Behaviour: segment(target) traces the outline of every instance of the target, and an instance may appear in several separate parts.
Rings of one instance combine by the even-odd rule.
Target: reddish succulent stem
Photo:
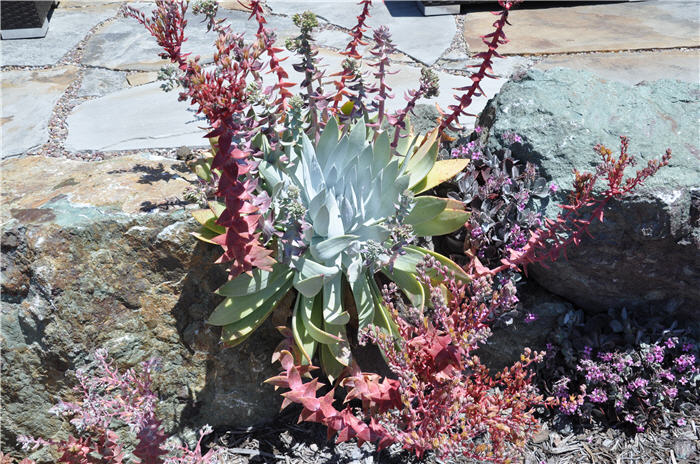
[[[288,58],[279,59],[277,54],[283,51],[281,48],[274,47],[274,35],[264,26],[267,22],[264,15],[264,11],[260,0],[250,0],[250,5],[241,4],[249,8],[251,12],[250,18],[254,17],[258,25],[257,37],[263,42],[265,50],[269,59],[269,72],[275,73],[277,77],[277,82],[274,88],[279,94],[278,98],[275,102],[278,107],[278,112],[283,113],[288,109],[287,99],[293,96],[288,89],[295,84],[286,80],[289,76],[285,69],[281,66],[281,62]]]
[[[559,205],[564,211],[554,220],[546,219],[545,227],[535,230],[522,250],[511,250],[510,256],[502,260],[502,265],[490,270],[479,266],[474,260],[477,275],[494,275],[505,270],[521,267],[526,273],[526,265],[549,260],[553,261],[562,253],[566,254],[566,249],[570,244],[578,245],[585,234],[591,235],[587,230],[595,220],[603,221],[605,207],[611,199],[620,197],[629,193],[664,166],[668,165],[671,157],[670,149],[658,160],[649,161],[645,168],[637,172],[635,176],[623,181],[624,172],[627,166],[634,164],[634,157],[628,154],[628,137],[621,137],[621,152],[619,157],[615,158],[608,149],[600,145],[595,147],[596,152],[601,156],[602,162],[596,174],[574,172],[575,176],[573,192],[570,196],[570,205]],[[594,197],[593,190],[600,175],[604,175],[608,186],[598,199]],[[595,207],[585,219],[581,217],[583,208]]]
[[[478,64],[479,70],[471,76],[472,83],[470,86],[454,89],[466,92],[457,98],[458,104],[448,106],[451,111],[442,121],[439,127],[439,131],[442,132],[447,129],[454,130],[460,116],[469,114],[464,111],[471,105],[473,98],[478,92],[483,95],[484,93],[480,85],[481,82],[485,77],[496,78],[492,73],[492,61],[494,57],[501,57],[496,51],[499,45],[504,44],[508,41],[504,32],[505,25],[510,23],[507,22],[510,9],[518,2],[498,0],[503,9],[503,11],[494,13],[500,17],[494,22],[495,31],[482,37],[483,42],[488,46],[488,50],[475,55],[483,60],[480,66]]]

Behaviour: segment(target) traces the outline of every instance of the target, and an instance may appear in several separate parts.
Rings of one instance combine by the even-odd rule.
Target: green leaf
[[[192,235],[198,239],[204,242],[216,245],[219,245],[211,239],[220,235],[221,235],[206,228],[202,227],[199,232],[192,232]]]
[[[256,293],[241,297],[231,298],[227,298],[220,304],[215,309],[207,321],[208,324],[216,326],[223,326],[241,321],[245,319],[272,309],[287,292],[291,289],[292,283],[291,279],[284,280],[280,279],[279,283],[271,284]]]
[[[354,107],[354,101],[350,100],[346,102],[340,107],[341,112],[346,116],[351,114]]]
[[[411,189],[414,193],[418,194],[431,189],[454,177],[466,167],[469,162],[469,159],[449,159],[437,161],[433,167],[424,179],[415,185]]]
[[[200,158],[190,164],[190,167],[192,170],[199,178],[208,183],[212,181],[211,168],[212,158]]]
[[[413,230],[416,236],[422,237],[443,235],[451,233],[461,228],[470,217],[470,213],[462,210],[450,209],[446,209],[435,217],[428,221],[413,225]]]
[[[333,356],[328,347],[328,345],[321,345],[319,352],[320,352],[320,358],[322,370],[325,372],[330,382],[333,383],[341,374],[345,367]]]
[[[314,297],[323,287],[324,283],[336,276],[339,272],[339,267],[327,267],[305,257],[293,258],[292,263],[293,267],[298,271],[294,277],[294,287],[306,297]]]
[[[372,278],[369,282],[375,304],[375,311],[374,324],[390,336],[398,336],[398,328],[385,305],[383,303],[381,295],[376,283]]]
[[[260,310],[253,313],[247,317],[234,323],[230,324],[224,326],[222,332],[222,340],[226,346],[230,347],[238,345],[244,341],[268,318],[284,295],[283,292],[273,303]]]
[[[242,274],[235,278],[227,282],[216,291],[217,294],[230,297],[238,297],[247,296],[262,291],[269,286],[279,288],[279,284],[290,279],[294,273],[286,265],[279,263],[275,263],[271,272],[258,269],[251,270],[251,274]]]
[[[345,366],[349,366],[352,357],[347,335],[344,324],[341,325],[325,323],[324,321],[324,328],[327,332],[332,334],[339,338],[338,342],[326,345],[333,357],[341,364]]]
[[[455,277],[463,282],[467,283],[471,281],[470,277],[468,276],[460,266],[448,258],[436,252],[414,245],[409,245],[404,248],[409,253],[417,253],[423,256],[429,255],[437,259],[440,263],[448,268],[448,270],[455,273]]]
[[[409,189],[420,182],[427,176],[435,163],[438,154],[437,131],[433,131],[427,138],[427,140],[418,149],[406,162],[406,173],[410,175]]]
[[[218,219],[226,208],[226,207],[225,203],[218,201],[209,201],[208,204],[209,207],[216,217]]]
[[[343,325],[348,323],[350,318],[349,314],[343,310],[342,299],[342,283],[341,274],[338,274],[329,281],[324,284],[323,291],[323,318],[325,323],[337,325]]]
[[[413,273],[407,272],[394,268],[392,273],[388,268],[383,268],[382,271],[387,277],[397,284],[397,285],[409,299],[412,305],[417,308],[422,309],[425,303],[425,291],[423,285],[421,284]]]
[[[365,327],[372,323],[374,319],[375,305],[369,282],[367,280],[374,278],[365,272],[361,272],[356,280],[350,284],[353,295],[358,316],[359,324],[360,329]]]
[[[359,238],[357,235],[342,235],[324,240],[316,244],[312,244],[310,248],[310,252],[317,260],[324,261],[334,260],[337,256],[350,246],[353,242]]]
[[[447,199],[431,196],[420,196],[415,198],[415,203],[412,210],[405,219],[406,224],[414,225],[429,221],[438,216],[441,212],[445,210],[447,203]]]
[[[302,359],[302,364],[310,364],[319,343],[311,336],[304,323],[301,313],[303,310],[302,298],[304,298],[301,294],[297,294],[297,298],[292,316],[292,331],[295,342],[302,352],[304,359]]]
[[[300,316],[305,327],[311,337],[318,342],[324,344],[330,344],[337,343],[341,340],[333,335],[324,331],[321,327],[323,327],[323,300],[321,295],[318,295],[314,298],[301,297],[298,315]]]
[[[209,209],[200,209],[198,210],[193,210],[191,213],[194,218],[203,226],[208,229],[220,235],[226,233],[226,228],[215,223],[218,217],[216,216],[214,212]]]
[[[391,161],[391,148],[388,134],[385,130],[378,137],[374,143],[373,148],[373,158],[371,170],[372,175],[375,176]]]
[[[324,276],[318,275],[304,279],[299,279],[297,274],[294,281],[294,288],[298,290],[303,295],[310,298],[316,296],[320,292],[323,287],[324,283]]]
[[[325,173],[326,165],[334,154],[334,148],[338,145],[339,139],[339,130],[336,118],[334,117],[330,117],[320,137],[316,147],[316,152],[318,160]]]

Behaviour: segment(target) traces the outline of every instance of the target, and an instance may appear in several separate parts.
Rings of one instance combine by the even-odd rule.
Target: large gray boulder
[[[559,186],[557,201],[564,201],[571,190],[574,169],[592,171],[600,160],[592,148],[600,142],[619,155],[619,135],[630,136],[630,152],[638,157],[638,165],[630,172],[645,166],[648,160],[660,157],[668,147],[674,152],[670,165],[662,169],[633,195],[611,203],[606,207],[604,224],[594,224],[590,230],[595,239],[585,238],[579,247],[568,250],[568,259],[530,267],[531,276],[546,289],[589,311],[606,311],[609,307],[650,308],[672,311],[696,321],[700,304],[700,139],[698,121],[700,114],[700,84],[666,80],[639,83],[635,86],[606,80],[587,72],[557,68],[546,72],[533,70],[506,84],[481,115],[480,124],[488,129],[488,145],[494,149],[504,148],[504,133],[517,132],[524,141],[511,147],[515,157],[536,163],[544,176]],[[552,219],[560,210],[553,202],[544,206],[544,212]]]
[[[167,430],[187,438],[192,430],[202,425],[243,427],[272,420],[279,411],[280,396],[262,381],[277,373],[269,358],[280,337],[270,322],[263,326],[250,341],[230,350],[220,347],[218,331],[204,323],[218,301],[212,292],[227,279],[223,266],[212,264],[219,252],[215,247],[200,243],[189,234],[197,229],[188,212],[175,200],[189,184],[185,178],[190,175],[183,163],[156,157],[135,155],[90,163],[36,156],[6,160],[2,164],[2,304],[2,451],[12,451],[18,433],[50,438],[61,431],[61,422],[47,410],[60,399],[74,399],[75,370],[87,364],[90,352],[105,347],[120,368],[131,367],[154,356],[160,358],[162,368],[155,377],[155,387],[163,400],[158,409]]]

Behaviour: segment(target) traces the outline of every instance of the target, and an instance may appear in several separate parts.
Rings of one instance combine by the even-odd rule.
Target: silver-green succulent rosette
[[[276,223],[287,221],[271,245],[277,247],[277,263],[270,272],[259,269],[231,280],[216,291],[227,298],[213,311],[208,323],[222,327],[225,344],[234,345],[243,341],[269,316],[283,296],[294,288],[297,294],[292,316],[292,330],[296,343],[309,362],[318,351],[322,366],[328,375],[335,376],[351,361],[346,327],[355,311],[360,330],[372,324],[391,334],[395,333],[393,322],[382,302],[374,274],[379,270],[397,284],[414,304],[422,307],[425,302],[425,290],[416,278],[416,265],[430,253],[460,276],[467,277],[456,264],[442,256],[410,244],[410,237],[447,234],[461,227],[468,217],[461,204],[452,200],[428,196],[414,196],[442,182],[463,168],[466,161],[436,162],[438,146],[436,132],[424,138],[409,136],[401,140],[397,155],[392,155],[389,138],[385,131],[372,140],[375,133],[361,121],[342,135],[336,120],[331,117],[316,144],[302,133],[298,143],[287,146],[284,155],[274,162],[261,161],[258,170],[277,212]],[[205,227],[212,225],[217,215],[213,204],[211,210],[201,210],[199,219]],[[344,304],[347,290],[353,295],[351,309]]]

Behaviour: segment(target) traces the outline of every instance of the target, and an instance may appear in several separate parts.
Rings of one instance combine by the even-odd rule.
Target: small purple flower
[[[679,383],[681,383],[681,385],[686,385],[688,383],[688,379],[686,377],[682,377],[679,379]]]
[[[694,365],[696,360],[695,356],[691,354],[685,354],[680,356],[674,361],[678,370],[681,372],[683,372]]]
[[[680,426],[681,427],[686,425],[687,423],[685,419],[681,417],[682,418],[678,418],[676,422],[678,426]]]
[[[483,235],[483,229],[480,227],[476,227],[471,230],[471,234],[472,238],[477,238]]]
[[[667,396],[670,398],[676,398],[678,392],[677,388],[673,387],[669,388],[666,388],[665,391],[666,396]]]
[[[474,132],[478,134],[480,134],[482,132],[483,128],[481,126],[477,126],[476,128],[475,126]]]
[[[675,341],[673,339],[669,338],[670,339],[667,339],[665,343],[664,343],[667,348],[671,349],[675,347],[676,345]]]
[[[605,391],[604,391],[599,388],[595,388],[592,392],[588,394],[588,397],[592,402],[597,403],[603,403],[607,401],[608,397]]]
[[[558,188],[557,184],[553,183],[549,185],[549,192],[552,194],[557,192]]]
[[[682,351],[687,352],[691,351],[693,346],[693,345],[689,343],[684,343],[682,347]]]
[[[590,359],[591,357],[592,351],[592,347],[585,345],[587,346],[584,346],[583,352],[582,354],[584,359]]]
[[[639,425],[637,427],[636,425],[636,430],[639,434],[640,433],[644,432],[645,428],[643,426]]]
[[[533,313],[527,313],[527,314],[524,320],[525,323],[530,323],[534,322],[539,318]]]
[[[633,423],[635,419],[633,415],[631,414],[627,414],[624,418],[626,422]]]

